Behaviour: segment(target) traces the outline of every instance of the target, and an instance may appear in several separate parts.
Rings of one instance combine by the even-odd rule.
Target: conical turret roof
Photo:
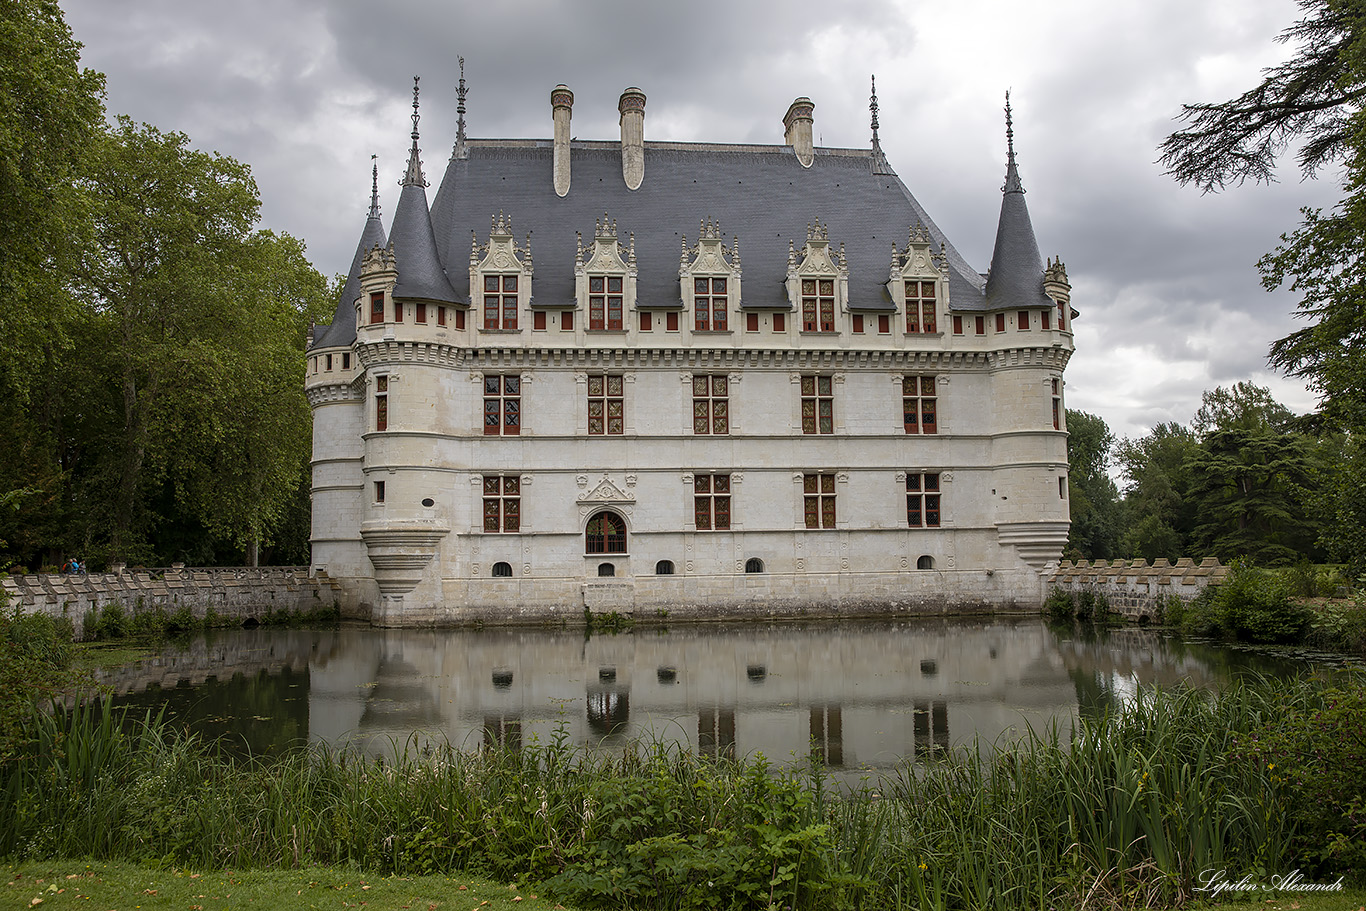
[[[386,237],[379,213],[377,187],[377,165],[372,186],[372,197],[370,209],[345,282],[338,300],[331,325],[316,333],[313,348],[349,347],[355,341],[356,331],[355,302],[360,293],[360,273],[365,254],[375,246],[385,247]]]
[[[418,78],[414,76],[414,85],[412,145],[399,201],[391,228],[390,240],[394,250],[398,276],[393,292],[394,298],[454,303],[458,299],[441,265],[425,192],[426,182],[421,169],[420,151],[418,147]]]
[[[1003,197],[994,249],[985,289],[986,301],[989,309],[1029,308],[1052,305],[1053,301],[1043,290],[1043,264],[1025,200],[1025,194],[1015,159],[1008,95],[1006,114],[1007,120],[1008,158]]]

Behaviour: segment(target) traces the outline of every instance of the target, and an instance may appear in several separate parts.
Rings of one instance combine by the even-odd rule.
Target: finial
[[[871,115],[871,127],[874,147],[878,145],[878,130],[879,126],[878,117],[878,105],[876,92],[875,73],[871,78],[871,96],[869,108]]]
[[[378,184],[377,155],[372,153],[372,196],[371,203],[368,215],[371,218],[380,218],[378,198]]]
[[[421,169],[420,151],[418,147],[419,134],[418,130],[419,112],[419,84],[420,76],[414,76],[412,115],[413,126],[411,136],[412,142],[408,167],[401,185],[416,185],[426,187],[427,185]]]
[[[463,159],[468,157],[464,116],[466,112],[466,102],[467,90],[464,72],[464,56],[458,56],[460,75],[457,91],[458,104],[457,136],[452,158]]]
[[[1003,192],[1009,193],[1013,192],[1024,193],[1024,189],[1018,173],[1017,165],[1013,143],[1013,128],[1012,111],[1010,103],[1010,94],[1007,89],[1006,96],[1005,114],[1006,120],[1006,132],[1008,152],[1006,182],[1003,188]]]

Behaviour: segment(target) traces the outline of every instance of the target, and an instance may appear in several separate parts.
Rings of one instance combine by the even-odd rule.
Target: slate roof
[[[360,272],[365,253],[376,245],[383,247],[386,243],[386,235],[376,207],[372,205],[371,213],[367,218],[342,291],[338,300],[331,325],[323,328],[316,333],[313,348],[350,347],[355,340],[356,332],[355,302],[360,292]]]
[[[856,309],[893,310],[886,288],[893,244],[903,248],[910,227],[919,222],[929,231],[935,250],[944,242],[951,267],[950,298],[953,310],[985,310],[984,280],[954,248],[896,174],[875,172],[871,150],[817,149],[813,167],[802,168],[790,147],[661,142],[645,143],[645,181],[638,191],[625,188],[619,142],[572,142],[571,147],[571,189],[563,199],[553,191],[551,140],[469,140],[467,159],[451,159],[431,207],[431,218],[440,255],[450,277],[467,275],[472,229],[481,243],[487,242],[491,215],[507,213],[518,241],[530,230],[534,263],[533,296],[535,306],[573,305],[576,231],[591,245],[595,221],[605,214],[616,221],[622,245],[634,231],[638,270],[638,306],[676,307],[681,295],[678,273],[681,237],[695,245],[700,220],[719,219],[722,237],[738,236],[742,263],[742,308],[789,308],[785,280],[789,240],[800,253],[806,241],[808,224],[818,219],[827,226],[832,250],[844,243],[849,267],[850,305]],[[469,285],[458,277],[452,282],[464,301]]]
[[[992,310],[1022,308],[1053,307],[1054,301],[1044,292],[1042,282],[1043,264],[1024,198],[1025,192],[1012,154],[1008,164],[1000,215],[990,270],[985,289],[987,307]]]
[[[404,184],[393,220],[390,241],[394,249],[397,278],[392,296],[398,299],[453,303],[462,299],[453,289],[442,266],[429,214],[425,190],[422,184],[410,181]],[[464,277],[463,286],[468,286],[468,259],[466,255],[465,267],[456,273]]]

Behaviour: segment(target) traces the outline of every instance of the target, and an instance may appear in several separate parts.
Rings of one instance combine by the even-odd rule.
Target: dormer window
[[[907,334],[931,334],[937,332],[936,323],[937,306],[936,283],[932,281],[918,281],[913,280],[904,282],[907,329]]]
[[[621,330],[623,326],[623,276],[589,276],[589,329],[602,330]]]
[[[483,246],[472,237],[470,264],[471,299],[473,307],[482,307],[482,330],[496,332],[516,332],[519,328],[519,312],[530,303],[531,283],[533,269],[529,234],[524,246],[517,245],[513,239],[511,219],[500,212],[491,222],[489,242]],[[456,310],[456,328],[463,328],[463,311]]]
[[[518,274],[491,275],[486,273],[483,277],[484,293],[483,299],[484,315],[483,327],[487,330],[516,330],[518,326]]]
[[[723,278],[694,278],[694,302],[695,330],[700,331],[722,331],[728,328],[728,309],[727,280]]]
[[[837,253],[831,250],[826,226],[818,222],[808,226],[806,242],[800,254],[789,241],[787,282],[790,298],[799,309],[802,321],[802,332],[832,333],[837,331],[836,313],[848,305],[848,271],[847,260],[842,246]]]
[[[826,279],[803,279],[802,284],[802,308],[803,332],[835,332],[835,281]]]
[[[939,334],[939,313],[948,311],[947,256],[942,243],[938,252],[932,249],[930,234],[923,224],[918,223],[909,229],[908,241],[904,249],[893,248],[892,260],[888,291],[894,300],[900,294],[905,314],[905,331],[907,335],[924,335]],[[954,324],[955,335],[961,333],[961,317]]]
[[[588,331],[623,331],[625,327],[624,314],[635,306],[636,263],[633,234],[627,247],[618,243],[616,222],[605,215],[596,223],[592,247],[585,248],[580,233],[575,261],[576,295],[580,307],[588,312]]]
[[[698,243],[690,247],[683,236],[679,270],[682,296],[685,307],[691,302],[693,313],[693,329],[698,332],[724,332],[730,329],[729,313],[739,305],[740,263],[738,240],[733,238],[731,246],[723,244],[719,223],[708,219],[699,224]]]

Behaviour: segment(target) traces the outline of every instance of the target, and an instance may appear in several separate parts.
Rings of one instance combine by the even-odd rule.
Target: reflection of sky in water
[[[1055,631],[1038,620],[1005,618],[856,623],[684,626],[586,638],[582,631],[510,629],[460,630],[255,630],[209,635],[108,675],[107,680],[129,705],[160,706],[213,738],[222,735],[259,753],[300,741],[342,743],[382,756],[416,736],[418,745],[444,741],[469,750],[494,745],[518,748],[562,738],[573,746],[617,750],[634,740],[683,747],[705,755],[761,753],[780,763],[804,758],[810,751],[825,764],[856,778],[859,770],[924,760],[961,745],[1003,743],[1056,722],[1064,734],[1078,716],[1092,716],[1132,701],[1141,687],[1183,684],[1214,688],[1237,672],[1295,674],[1309,666],[1302,661],[1170,639],[1149,630]]]

